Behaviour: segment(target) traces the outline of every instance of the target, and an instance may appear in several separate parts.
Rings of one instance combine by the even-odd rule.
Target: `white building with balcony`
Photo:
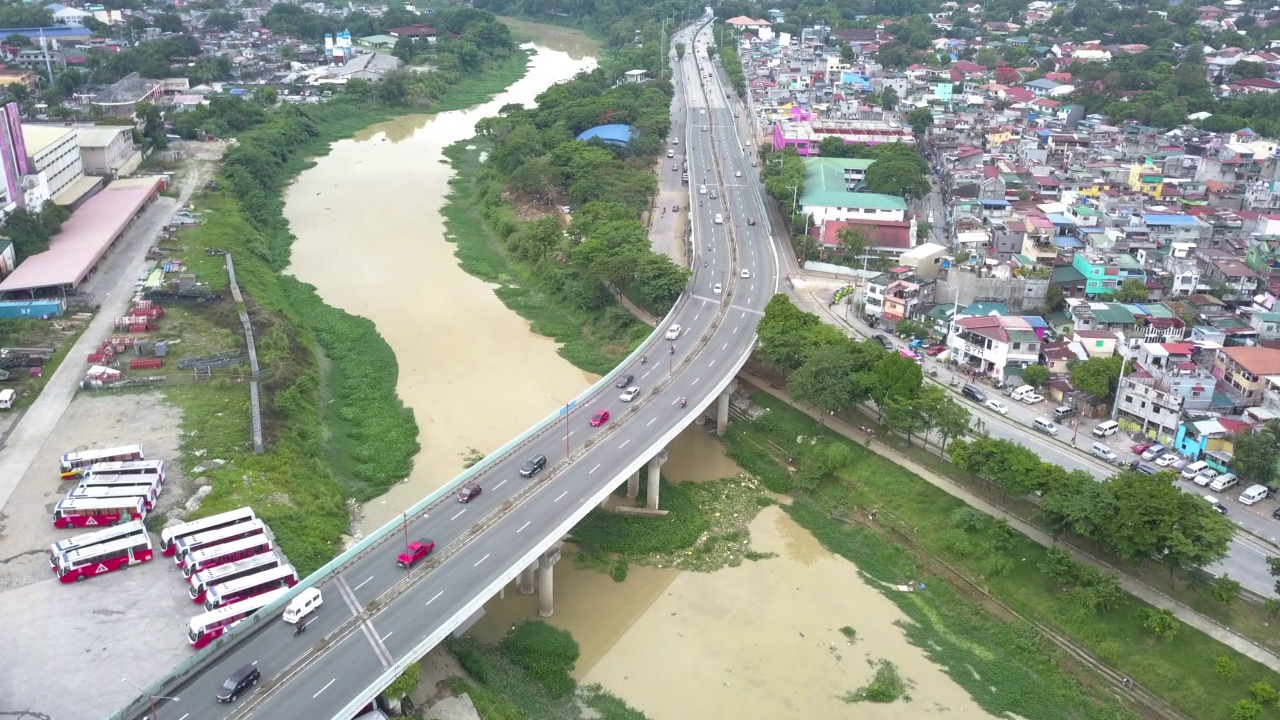
[[[1021,369],[1038,362],[1046,324],[1041,318],[992,316],[964,317],[953,320],[949,328],[947,344],[951,356],[958,364],[966,365],[983,374],[1004,380],[1011,375],[1019,375]]]

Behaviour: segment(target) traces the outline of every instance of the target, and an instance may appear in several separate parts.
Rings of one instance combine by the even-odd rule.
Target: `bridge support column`
[[[553,592],[553,566],[560,558],[560,547],[558,543],[557,545],[542,555],[537,562],[538,610],[541,617],[551,617],[554,611]]]
[[[659,502],[660,478],[660,468],[666,457],[665,451],[653,457],[648,463],[646,487],[646,507],[651,510],[658,510]]]
[[[723,436],[727,430],[730,402],[732,395],[737,390],[737,381],[733,380],[720,395],[717,399],[717,413],[716,418],[717,422],[716,431],[717,435]]]
[[[640,474],[638,470],[630,476],[627,481],[627,487],[626,496],[631,499],[634,499],[638,497],[640,481]]]
[[[522,595],[530,595],[534,593],[535,587],[535,571],[538,567],[538,562],[533,562],[519,574],[519,590]]]

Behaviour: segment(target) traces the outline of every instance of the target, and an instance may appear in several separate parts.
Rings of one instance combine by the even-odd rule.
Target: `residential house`
[[[1261,347],[1237,346],[1218,349],[1213,366],[1213,375],[1240,394],[1245,405],[1260,405],[1268,385],[1267,377],[1280,375],[1280,349]]]
[[[1145,269],[1133,256],[1126,253],[1105,254],[1089,251],[1076,252],[1072,260],[1072,265],[1085,279],[1085,297],[1097,297],[1113,295],[1126,280],[1133,279],[1138,280],[1145,284],[1147,278]]]
[[[1048,324],[1038,317],[1018,317],[983,316],[979,317],[960,317],[951,323],[947,343],[952,359],[958,364],[967,366],[983,374],[1002,380],[1021,374],[1021,369],[1038,362],[1043,336]]]

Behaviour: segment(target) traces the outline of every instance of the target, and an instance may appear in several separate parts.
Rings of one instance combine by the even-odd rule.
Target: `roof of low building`
[[[1275,375],[1280,374],[1280,350],[1263,347],[1237,346],[1222,348],[1219,352],[1229,358],[1237,365],[1252,374],[1258,376]]]
[[[94,97],[92,103],[100,105],[119,105],[137,103],[162,84],[158,81],[141,77],[139,73],[133,72],[118,81]]]

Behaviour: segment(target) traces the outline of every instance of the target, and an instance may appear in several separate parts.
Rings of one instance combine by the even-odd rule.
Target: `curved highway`
[[[738,135],[725,87],[704,54],[711,37],[707,18],[701,19],[696,43],[688,27],[672,38],[690,47],[683,60],[675,61],[677,93],[684,92],[684,119],[677,113],[672,128],[677,160],[688,159],[693,230],[693,274],[689,290],[646,346],[649,362],[641,364],[636,354],[569,412],[503,454],[488,458],[472,477],[485,492],[464,506],[448,495],[406,519],[403,528],[379,531],[376,540],[324,576],[303,582],[322,589],[324,603],[299,637],[270,608],[207,650],[180,679],[157,689],[155,720],[210,720],[216,718],[350,718],[404,667],[452,632],[688,424],[713,404],[752,349],[758,321],[777,284],[777,262],[766,226],[749,158],[755,154]],[[250,662],[261,671],[262,683],[230,705],[215,702],[216,691],[232,672]],[[432,538],[436,553],[409,572],[395,565],[407,539]],[[612,379],[632,373],[642,394],[630,403],[622,402]],[[548,456],[548,468],[530,480],[519,475],[520,464],[537,453]],[[598,409],[609,409],[613,420],[595,429],[587,422]],[[140,720],[152,716],[144,701],[122,715]],[[674,343],[663,338],[668,324],[675,322],[684,330]],[[716,213],[724,215],[723,225],[712,222]]]

